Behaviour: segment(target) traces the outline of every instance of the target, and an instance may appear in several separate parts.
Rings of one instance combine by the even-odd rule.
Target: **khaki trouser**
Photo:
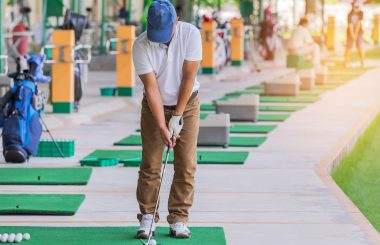
[[[196,150],[199,127],[199,114],[200,112],[198,95],[188,102],[184,114],[184,126],[174,148],[174,177],[172,182],[168,204],[168,208],[169,214],[166,220],[171,224],[178,222],[188,222],[189,208],[193,205],[194,189],[194,180],[196,169]],[[156,202],[158,189],[160,180],[160,174],[165,146],[162,141],[159,128],[148,105],[146,98],[142,100],[141,123],[142,146],[143,150],[141,167],[140,167],[138,183],[136,194],[140,209],[141,214],[137,215],[140,221],[143,214],[153,214]],[[167,124],[170,119],[174,111],[166,108],[164,111]],[[156,222],[159,220],[158,212]]]

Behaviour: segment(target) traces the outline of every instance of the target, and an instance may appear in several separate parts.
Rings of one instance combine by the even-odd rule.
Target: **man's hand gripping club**
[[[176,144],[176,139],[180,137],[180,133],[183,127],[184,123],[183,116],[181,115],[175,116],[177,115],[173,115],[169,122],[169,123],[168,127],[164,127],[160,129],[162,139],[165,145],[171,148],[174,148]]]

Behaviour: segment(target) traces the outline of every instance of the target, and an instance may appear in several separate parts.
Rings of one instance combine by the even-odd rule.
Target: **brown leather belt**
[[[192,100],[197,97],[198,93],[198,91],[194,91],[191,95],[188,101],[190,102]],[[164,109],[170,110],[174,110],[176,109],[176,105],[171,105],[173,106],[164,106]]]

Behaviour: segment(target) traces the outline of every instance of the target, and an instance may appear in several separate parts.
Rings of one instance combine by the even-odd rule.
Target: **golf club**
[[[55,146],[59,153],[62,158],[65,158],[63,153],[61,149],[56,141],[53,136],[51,132],[47,126],[41,115],[39,115],[40,119],[42,123],[45,128],[46,131],[49,135]]]
[[[143,242],[145,241],[141,240],[144,245],[156,245],[156,241],[153,239],[152,238],[152,233],[153,225],[155,221],[156,216],[160,198],[160,192],[162,184],[163,179],[165,174],[166,168],[168,162],[170,151],[170,147],[167,147],[165,160],[161,174],[159,187],[158,190],[157,198],[152,220],[149,232],[148,242]]]

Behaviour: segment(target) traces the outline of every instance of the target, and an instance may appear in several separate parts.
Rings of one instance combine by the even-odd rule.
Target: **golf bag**
[[[74,102],[77,104],[79,104],[80,99],[81,100],[83,93],[82,88],[81,73],[81,69],[80,64],[75,64],[74,69],[74,76],[75,80],[74,81]],[[81,59],[81,56],[79,52],[77,51],[75,51],[75,58],[76,60]]]
[[[37,82],[49,82],[50,78],[42,75],[41,71],[44,57],[32,56],[27,60],[23,57],[19,58],[17,62],[17,72],[8,76],[14,79],[14,85],[1,99],[1,106],[2,112],[0,118],[0,124],[3,128],[2,136],[3,146],[3,152],[6,162],[17,163],[24,163],[32,155],[36,155],[38,150],[40,139],[42,132],[42,127],[39,113],[43,108],[44,100],[37,87]]]
[[[88,24],[86,16],[75,13],[69,10],[67,10],[65,14],[65,16],[63,24],[62,29],[67,30],[74,30],[75,36],[75,43],[77,44],[80,40],[82,36],[83,32],[87,25]],[[79,103],[82,97],[83,92],[82,87],[81,75],[82,73],[81,69],[80,64],[75,64],[74,71],[75,80],[74,85],[74,102],[75,111],[77,111],[79,106]],[[81,55],[79,51],[75,51],[75,58],[76,60],[81,59]]]

